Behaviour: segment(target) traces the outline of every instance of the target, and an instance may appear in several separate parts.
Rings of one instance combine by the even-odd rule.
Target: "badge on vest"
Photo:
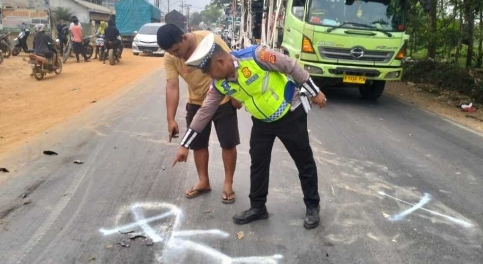
[[[243,67],[242,70],[243,75],[245,78],[249,78],[251,75],[252,74],[248,67]]]
[[[254,75],[247,80],[246,79],[246,84],[249,85],[256,81],[259,77],[259,76],[260,75],[256,74]]]

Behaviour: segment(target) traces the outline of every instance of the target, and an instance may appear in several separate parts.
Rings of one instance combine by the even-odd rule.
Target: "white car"
[[[147,23],[141,27],[134,38],[132,45],[132,51],[134,55],[138,55],[142,53],[149,54],[164,55],[165,51],[160,48],[157,43],[157,32],[160,27],[166,23]]]

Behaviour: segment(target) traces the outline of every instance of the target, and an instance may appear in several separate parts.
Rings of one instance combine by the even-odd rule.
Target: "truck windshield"
[[[342,0],[311,0],[307,14],[307,21],[312,24],[334,27],[353,28],[371,30],[371,28],[387,31],[405,31],[404,23],[406,8],[406,0],[378,0],[374,1]]]
[[[149,35],[156,35],[158,30],[160,26],[142,26],[138,33],[140,34]]]

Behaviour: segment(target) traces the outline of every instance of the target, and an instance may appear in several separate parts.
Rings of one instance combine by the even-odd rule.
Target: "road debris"
[[[332,247],[334,246],[334,244],[330,242],[326,241],[324,243],[325,246]]]
[[[98,101],[94,100],[90,103],[96,103]]]
[[[242,231],[239,232],[235,234],[237,234],[237,237],[240,241],[244,236],[244,232]]]
[[[91,261],[93,261],[97,259],[94,257],[92,257],[88,259],[89,263]]]
[[[0,168],[0,171],[6,173],[7,173],[9,172],[10,171],[5,168]]]
[[[85,162],[81,160],[74,160],[74,163],[77,164],[82,164]]]
[[[474,103],[463,103],[457,106],[460,108],[461,108],[462,111],[467,112],[475,112],[479,109],[472,104]]]
[[[53,151],[47,150],[42,152],[44,153],[42,154],[49,155],[57,155],[59,154]]]
[[[202,212],[204,213],[207,214],[205,213],[210,213],[212,211],[209,209]]]
[[[119,230],[119,233],[122,234],[127,234],[132,233],[136,230],[130,229],[127,229],[123,230]]]
[[[109,243],[104,246],[108,249],[112,249],[113,247],[113,245]]]
[[[23,205],[27,205],[31,203],[31,200],[26,200],[23,204]]]
[[[129,247],[129,244],[125,243],[122,241],[118,243],[123,247]]]
[[[164,166],[160,169],[165,170],[166,168]]]
[[[132,240],[137,238],[139,237],[146,238],[146,236],[144,234],[140,233],[131,233],[130,235],[129,233],[129,238]]]
[[[26,198],[28,195],[29,194],[26,193],[22,194],[22,198]]]
[[[147,239],[146,238],[145,243],[147,246],[151,246],[154,245],[154,241],[151,239]]]

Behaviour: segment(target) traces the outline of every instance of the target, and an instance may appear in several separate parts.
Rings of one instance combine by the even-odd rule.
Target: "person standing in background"
[[[76,16],[73,16],[72,21],[73,19],[73,25],[71,24],[70,30],[72,34],[73,40],[73,47],[76,55],[77,63],[81,62],[80,61],[79,58],[79,53],[81,53],[84,58],[85,62],[90,62],[88,58],[87,57],[85,49],[82,42],[83,42],[82,27],[79,22]]]
[[[57,32],[60,43],[60,55],[63,56],[63,53],[64,47],[67,43],[67,37],[69,29],[68,28],[66,24],[64,19],[60,19],[60,20],[57,26]]]

